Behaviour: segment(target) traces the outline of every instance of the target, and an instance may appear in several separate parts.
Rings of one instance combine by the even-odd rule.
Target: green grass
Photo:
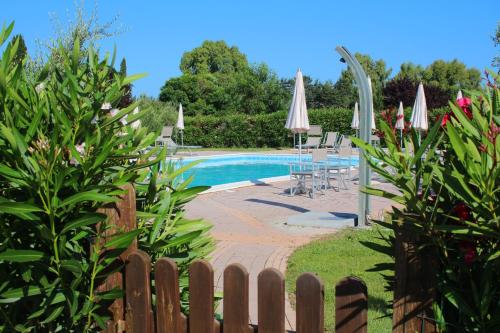
[[[312,242],[296,250],[289,259],[286,275],[286,285],[293,303],[295,292],[295,281],[303,272],[312,272],[318,274],[324,284],[325,292],[325,328],[329,332],[334,332],[334,285],[345,276],[356,276],[360,278],[366,283],[368,291],[368,332],[391,332],[391,318],[386,316],[388,314],[386,306],[392,297],[392,293],[384,291],[384,279],[379,272],[367,272],[375,263],[388,262],[392,259],[385,255],[374,251],[362,245],[359,241],[372,241],[383,244],[383,241],[378,239],[379,235],[376,230],[344,230],[332,236]]]

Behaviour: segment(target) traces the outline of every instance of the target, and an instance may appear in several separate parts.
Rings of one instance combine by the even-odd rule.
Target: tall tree
[[[354,57],[358,60],[368,76],[370,76],[372,82],[373,100],[375,110],[381,110],[383,106],[383,101],[382,90],[391,73],[392,69],[387,69],[385,61],[381,59],[377,60],[374,60],[368,55],[356,53]],[[343,70],[339,79],[335,84],[336,92],[339,96],[337,98],[337,104],[334,106],[343,107],[352,107],[358,98],[358,95],[353,76],[349,69]]]
[[[249,65],[245,55],[241,53],[236,46],[229,47],[224,41],[204,41],[202,45],[188,52],[184,53],[181,59],[180,68],[184,74],[190,74],[225,73],[241,72],[247,70]]]
[[[132,84],[128,84],[124,86],[124,93],[118,105],[119,108],[123,108],[127,107],[132,104],[134,100],[132,94]],[[120,64],[120,68],[119,73],[122,77],[126,77],[127,75],[127,67],[126,60],[127,59],[123,58]]]
[[[240,52],[237,47],[229,47],[224,41],[205,41],[202,45],[184,54],[181,60],[180,68],[183,73],[180,77],[173,78],[167,81],[161,89],[159,99],[164,102],[183,103],[185,115],[225,113],[234,113],[238,112],[252,114],[278,111],[285,108],[288,101],[288,92],[282,86],[276,75],[265,64],[249,65],[245,55]]]
[[[495,47],[499,48],[498,54],[495,56],[492,62],[492,66],[496,68],[498,68],[498,72],[500,73],[500,47],[499,49],[500,43],[500,20],[497,24],[496,32],[494,36],[492,37],[494,44]]]

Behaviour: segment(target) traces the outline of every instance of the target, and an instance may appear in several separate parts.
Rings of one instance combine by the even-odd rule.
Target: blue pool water
[[[260,179],[290,175],[290,165],[299,161],[297,155],[288,155],[282,154],[278,155],[262,154],[242,154],[240,155],[233,155],[215,156],[203,158],[198,157],[194,158],[185,158],[176,162],[179,166],[187,164],[192,161],[201,159],[204,161],[182,174],[184,178],[194,175],[194,180],[190,186],[206,185],[211,186],[239,182],[248,181],[257,183]],[[347,158],[340,158],[334,155],[330,155],[328,160],[329,164],[336,165],[345,165],[358,166],[358,157],[354,156]],[[306,162],[311,161],[311,155],[302,156],[302,161]]]

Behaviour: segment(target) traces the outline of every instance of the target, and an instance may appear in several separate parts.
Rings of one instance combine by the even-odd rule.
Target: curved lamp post
[[[359,125],[360,135],[360,139],[366,142],[370,142],[371,138],[371,122],[373,110],[372,97],[372,93],[369,87],[367,75],[358,61],[344,46],[337,46],[336,50],[342,57],[341,61],[346,62],[354,76],[358,89],[360,104],[360,121]],[[358,206],[358,226],[365,226],[370,210],[370,202],[369,195],[360,191],[359,193]],[[360,150],[359,163],[359,187],[362,188],[370,184],[370,172],[368,164],[362,150]]]

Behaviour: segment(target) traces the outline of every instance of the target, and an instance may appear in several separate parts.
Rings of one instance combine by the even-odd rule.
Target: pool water
[[[280,154],[281,155],[261,154],[240,154],[238,155],[229,155],[206,157],[186,158],[175,161],[179,167],[195,160],[203,159],[203,162],[188,170],[183,175],[184,178],[194,175],[194,179],[190,187],[203,185],[212,186],[240,182],[246,181],[258,183],[262,179],[289,175],[290,171],[290,164],[299,162],[298,155]],[[358,165],[358,156],[352,156],[349,158],[340,158],[334,155],[329,155],[328,163],[334,165],[349,165],[354,166]],[[306,163],[311,161],[311,155],[302,156],[302,160]]]

